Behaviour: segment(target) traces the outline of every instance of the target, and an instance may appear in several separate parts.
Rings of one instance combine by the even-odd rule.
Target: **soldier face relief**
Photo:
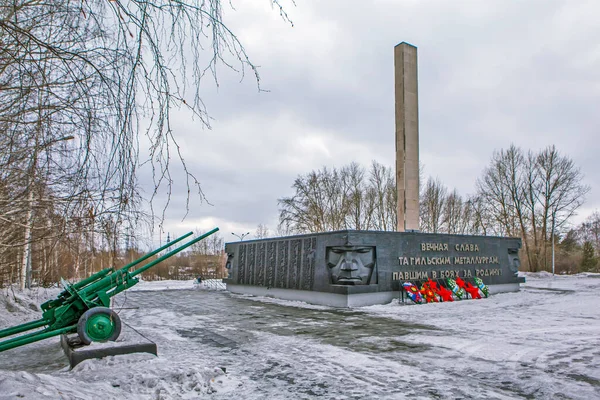
[[[336,285],[367,285],[373,283],[377,283],[376,274],[373,273],[375,268],[375,247],[369,246],[333,246],[326,249],[327,264],[330,274],[330,283]]]

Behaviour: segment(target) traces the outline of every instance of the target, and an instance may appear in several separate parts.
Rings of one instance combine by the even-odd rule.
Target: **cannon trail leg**
[[[44,330],[35,332],[25,335],[1,342],[0,343],[0,352],[31,343],[49,338],[54,336],[58,336],[62,334],[71,333],[75,332],[77,327],[75,325],[67,327],[48,331]]]
[[[25,331],[41,327],[48,324],[47,320],[41,319],[40,320],[34,321],[13,327],[2,330],[0,330],[0,338],[11,336]]]

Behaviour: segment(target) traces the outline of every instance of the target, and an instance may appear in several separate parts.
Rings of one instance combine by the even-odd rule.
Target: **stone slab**
[[[228,284],[228,289],[231,293],[242,294],[287,300],[292,301],[300,301],[313,304],[344,308],[357,307],[388,303],[398,296],[398,292],[389,291],[391,292],[344,293],[331,293],[289,289],[272,288],[268,288],[256,286]]]
[[[520,283],[524,283],[524,278],[523,281],[518,283],[510,283],[506,284],[490,285],[489,287],[489,291],[490,295],[501,293],[516,292],[520,291]]]
[[[115,342],[93,343],[87,346],[82,344],[77,335],[61,335],[61,345],[65,354],[68,359],[70,364],[70,368],[74,368],[78,364],[87,359],[97,359],[109,356],[121,355],[137,353],[148,353],[157,355],[157,345],[142,336],[134,330],[123,325],[123,329],[120,337]]]

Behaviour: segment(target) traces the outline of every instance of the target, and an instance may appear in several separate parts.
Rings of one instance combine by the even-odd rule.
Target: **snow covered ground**
[[[344,310],[301,303],[235,295],[186,282],[143,282],[118,297],[114,305],[124,322],[158,345],[159,356],[144,354],[125,355],[85,361],[70,371],[57,337],[0,353],[0,399],[180,399],[203,398],[226,399],[402,399],[470,399],[600,399],[600,275],[552,276],[548,274],[529,274],[521,292],[495,295],[487,299],[423,305],[392,304]],[[12,292],[3,289],[0,298],[0,329],[40,317],[34,306],[57,294],[57,289],[42,290],[14,298]]]

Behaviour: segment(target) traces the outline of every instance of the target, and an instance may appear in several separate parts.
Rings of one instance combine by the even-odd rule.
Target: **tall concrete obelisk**
[[[396,159],[397,213],[397,231],[419,230],[419,144],[418,99],[417,48],[407,43],[403,42],[395,46],[394,51],[395,85]]]

